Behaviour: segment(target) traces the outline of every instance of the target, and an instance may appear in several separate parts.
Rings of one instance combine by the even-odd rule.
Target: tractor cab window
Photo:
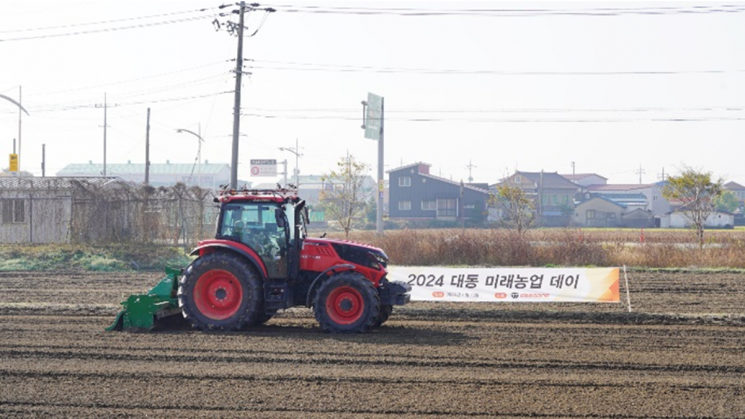
[[[276,215],[277,206],[273,204],[261,203],[229,203],[223,208],[219,234],[224,238],[240,242],[252,248],[262,259],[272,277],[280,277],[284,275],[281,271],[286,271],[286,263],[280,262],[286,260],[287,248],[286,232],[287,226],[283,227],[278,226]]]

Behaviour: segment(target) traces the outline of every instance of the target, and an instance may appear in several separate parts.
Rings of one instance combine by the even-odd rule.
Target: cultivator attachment
[[[149,331],[156,327],[164,318],[181,313],[177,296],[178,280],[181,270],[165,267],[166,276],[146,294],[132,295],[120,304],[124,307],[118,314],[113,324],[105,329],[109,331],[115,330],[138,331]]]

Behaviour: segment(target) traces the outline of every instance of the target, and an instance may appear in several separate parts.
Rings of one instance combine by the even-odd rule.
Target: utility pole
[[[376,214],[376,234],[380,236],[383,234],[383,216],[384,196],[383,198],[384,190],[384,132],[384,98],[381,98],[380,132],[378,144],[378,202]]]
[[[45,176],[45,144],[42,144],[42,161],[41,165],[42,173],[42,178],[46,177]]]
[[[296,136],[296,144],[295,148],[289,147],[279,147],[279,150],[284,151],[288,151],[296,155],[296,163],[294,171],[295,175],[295,186],[299,191],[299,156],[303,155],[299,153],[299,149],[298,140]],[[285,173],[287,170],[285,166]],[[285,178],[285,185],[287,181]],[[286,165],[286,159],[285,162]]]
[[[299,154],[300,156],[299,150],[298,139],[296,136],[296,145],[295,149],[296,153],[295,154],[296,158],[295,173],[295,185],[298,189],[298,191],[300,186],[299,181]]]
[[[661,174],[658,174],[658,178],[659,180],[664,182],[666,179],[665,170],[663,166]]]
[[[640,163],[639,169],[635,172],[635,173],[639,175],[639,184],[642,184],[642,174],[646,173],[645,172]]]
[[[262,10],[268,14],[275,11],[275,9],[269,8],[258,9],[259,4],[253,3],[247,6],[244,0],[238,4],[239,9],[232,12],[239,14],[239,24],[228,21],[225,25],[229,34],[238,36],[238,41],[235,73],[236,77],[234,109],[233,132],[231,159],[231,170],[230,189],[237,189],[238,165],[238,159],[240,128],[241,89],[243,70],[243,44],[245,15],[245,11]],[[218,32],[224,25],[216,19],[212,22]],[[253,36],[258,32],[257,28],[249,37]],[[223,5],[218,8],[230,7],[227,5]]]
[[[473,165],[472,164],[470,158],[469,160],[469,164],[466,166],[469,170],[469,178],[468,176],[469,183],[472,183],[473,181],[472,173],[472,169],[478,167]]]
[[[544,173],[543,168],[540,173],[539,181],[539,185],[538,201],[539,199],[538,212],[539,216],[542,217],[543,204],[542,200],[543,196],[543,181]]]
[[[458,207],[459,211],[458,215],[460,219],[461,223],[461,229],[465,229],[465,216],[464,211],[465,213],[464,196],[464,183],[461,179],[459,191],[459,198]]]
[[[243,35],[245,7],[245,2],[241,0],[239,14],[239,24],[237,29],[238,45],[235,74],[236,74],[235,96],[234,109],[233,137],[232,144],[231,167],[230,189],[237,189],[238,156],[239,144],[240,120],[241,98],[241,85],[243,70]]]
[[[21,172],[21,138],[22,128],[21,130],[22,124],[22,88],[23,87],[19,86],[19,108],[18,131],[18,171]]]
[[[571,162],[572,169],[572,173],[573,177],[576,176],[575,169],[575,162],[573,162],[575,161]],[[574,178],[573,181],[575,180]]]
[[[150,145],[149,144],[150,122],[150,108],[147,108],[147,112],[146,135],[146,142],[145,165],[145,177],[144,181],[145,185],[149,185],[149,170],[150,164],[149,153],[149,149]]]
[[[107,174],[107,126],[108,128],[107,121],[107,95],[105,92],[104,101],[104,105],[96,104],[97,108],[103,107],[104,111],[103,140],[103,170],[102,175],[105,177]]]
[[[287,187],[288,178],[287,177],[288,174],[287,169],[288,162],[286,158],[282,163],[284,168],[284,173],[283,171],[284,178],[284,182],[283,186],[286,187]]]
[[[365,131],[365,138],[376,140],[378,141],[378,192],[376,222],[376,235],[383,235],[383,222],[384,190],[384,98],[368,92],[368,100],[360,102],[363,106],[363,123],[362,127]]]

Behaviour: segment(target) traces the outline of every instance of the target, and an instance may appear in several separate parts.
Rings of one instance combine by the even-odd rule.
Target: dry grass
[[[380,238],[374,232],[364,231],[352,232],[349,239],[381,247],[389,255],[392,264],[401,265],[534,266],[622,266],[653,268],[745,268],[745,230],[706,231],[707,242],[703,250],[697,247],[695,234],[686,230],[620,230],[538,229],[529,231],[523,240],[512,231],[501,229],[486,230],[458,229],[442,230],[406,230],[388,231]]]

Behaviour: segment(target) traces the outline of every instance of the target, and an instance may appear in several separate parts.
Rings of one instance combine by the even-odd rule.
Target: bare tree
[[[534,200],[526,194],[524,190],[516,186],[506,184],[497,187],[497,194],[490,195],[489,202],[489,206],[498,209],[501,223],[507,227],[515,229],[520,237],[533,225],[536,216],[535,209],[536,208]]]
[[[724,192],[722,179],[712,180],[712,173],[700,171],[686,166],[679,176],[668,177],[668,183],[663,187],[662,194],[668,200],[680,203],[680,207],[675,211],[682,213],[684,217],[688,219],[695,230],[698,240],[699,248],[703,248],[705,223],[710,214],[715,211],[716,199]]]
[[[320,199],[328,218],[338,222],[348,238],[349,233],[357,219],[364,214],[367,208],[369,199],[368,194],[364,187],[365,174],[370,168],[365,164],[357,161],[351,156],[340,159],[337,163],[337,169],[323,176],[322,180],[327,184],[320,194]]]

